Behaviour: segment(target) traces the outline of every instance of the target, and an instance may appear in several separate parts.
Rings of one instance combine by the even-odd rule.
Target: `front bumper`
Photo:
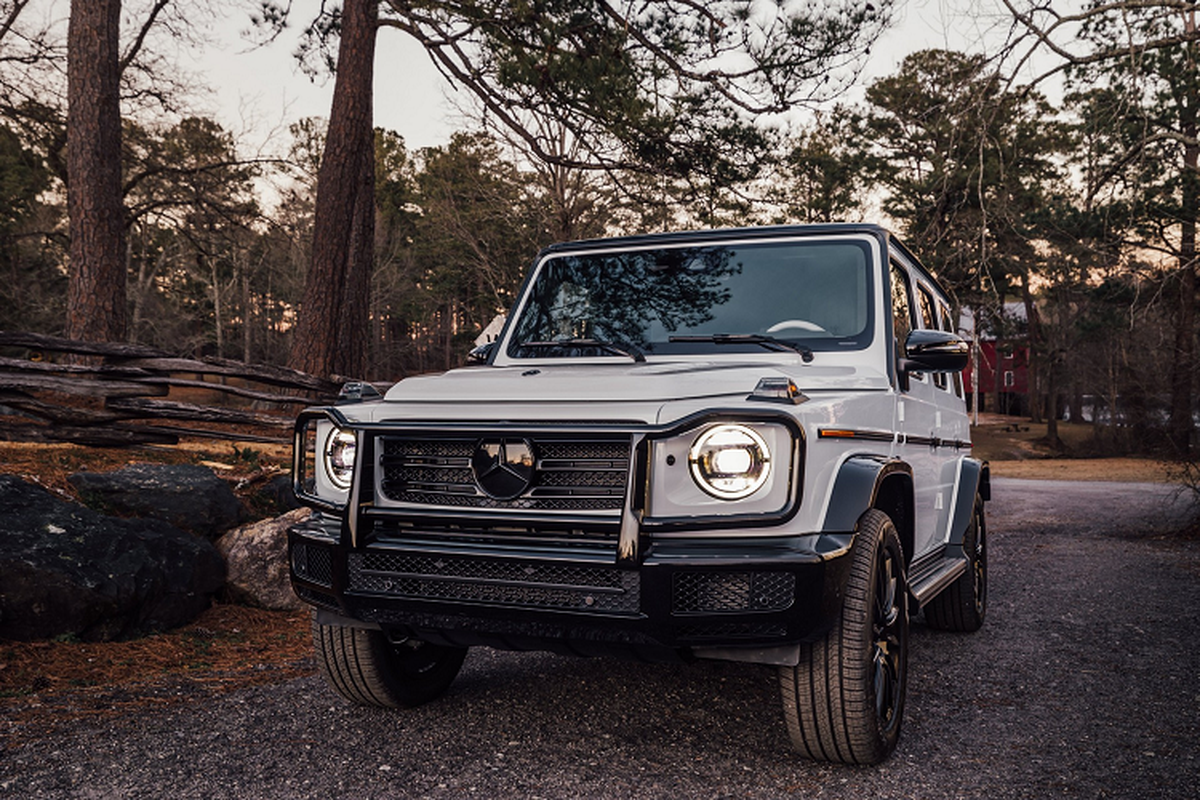
[[[694,655],[778,663],[779,652],[824,633],[840,613],[852,534],[810,534],[784,537],[650,540],[635,563],[616,560],[611,552],[584,547],[550,548],[427,541],[412,535],[378,538],[365,545],[352,546],[339,518],[319,513],[289,530],[289,558],[297,596],[321,609],[328,619],[371,626],[440,643],[545,650],[586,655],[625,655],[654,660]]]

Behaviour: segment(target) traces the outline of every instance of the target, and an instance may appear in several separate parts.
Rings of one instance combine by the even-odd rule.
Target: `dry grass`
[[[1096,458],[1092,459],[1053,459],[997,460],[990,461],[992,476],[1028,479],[1127,482],[1172,482],[1172,464],[1151,459],[1135,458]]]
[[[1129,457],[1067,457],[1049,448],[1046,442],[1047,428],[1045,424],[1035,424],[1024,418],[981,413],[979,425],[972,427],[973,456],[990,461],[993,475],[1002,477],[1055,480],[1112,481],[1125,482],[1173,482],[1176,469],[1172,464],[1151,458]],[[1091,425],[1059,423],[1059,435],[1066,449],[1065,455],[1090,453],[1095,432]]]

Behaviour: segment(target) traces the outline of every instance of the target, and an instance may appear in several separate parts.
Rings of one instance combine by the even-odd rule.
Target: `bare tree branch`
[[[12,28],[17,18],[25,7],[29,4],[30,0],[12,0],[12,7],[9,11],[8,15],[0,22],[0,40],[3,40]]]
[[[1161,9],[1176,14],[1194,13],[1200,8],[1200,4],[1174,0],[1123,0],[1093,6],[1080,13],[1065,15],[1056,12],[1047,4],[1032,6],[1027,10],[1020,10],[1012,0],[1002,0],[1017,25],[1024,29],[1024,33],[1014,33],[1006,50],[1011,53],[1021,49],[1023,42],[1033,39],[1010,73],[1014,82],[1023,68],[1036,54],[1039,48],[1044,48],[1061,59],[1055,66],[1039,74],[1025,84],[1028,88],[1036,87],[1046,80],[1069,69],[1103,63],[1119,57],[1139,55],[1200,40],[1200,32],[1189,29],[1174,35],[1151,38],[1141,42],[1130,42],[1125,46],[1096,49],[1086,53],[1075,53],[1056,39],[1056,34],[1072,35],[1070,28],[1099,18],[1108,13],[1152,9]],[[1051,24],[1043,26],[1035,19],[1038,13],[1047,14],[1053,19]]]
[[[145,42],[147,36],[162,11],[170,4],[171,0],[156,0],[149,13],[144,20],[135,39],[119,63],[119,72],[123,74],[128,66],[134,61]]]

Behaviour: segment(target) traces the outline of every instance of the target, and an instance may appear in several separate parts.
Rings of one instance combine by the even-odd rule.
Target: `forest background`
[[[1200,210],[1196,3],[1144,0],[1083,3],[1000,1],[1007,22],[995,40],[909,54],[894,73],[863,83],[859,73],[898,9],[891,3],[803,3],[565,0],[421,2],[361,0],[305,6],[246,0],[102,0],[71,3],[67,21],[40,15],[38,0],[0,0],[0,329],[150,345],[183,356],[207,355],[385,381],[459,365],[484,326],[507,307],[538,248],[556,241],[626,233],[753,224],[883,220],[910,244],[982,330],[1029,346],[1033,417],[1090,421],[1104,451],[1189,455],[1196,428],[1196,225]],[[196,10],[244,17],[247,45],[293,36],[298,61],[315,76],[337,74],[330,117],[292,120],[264,153],[198,110],[197,87],[171,54],[207,46]],[[401,35],[418,40],[456,91],[464,126],[444,144],[410,151],[397,133],[373,126],[372,68],[376,43]],[[388,102],[404,102],[402,82]]]

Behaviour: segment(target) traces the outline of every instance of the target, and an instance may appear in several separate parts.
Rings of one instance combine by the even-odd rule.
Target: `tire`
[[[971,523],[964,536],[963,548],[968,560],[968,570],[953,583],[932,599],[925,608],[926,621],[930,628],[948,631],[972,632],[977,630],[983,625],[987,608],[987,570],[986,523],[982,500],[976,499]]]
[[[906,688],[909,622],[904,553],[896,530],[888,515],[872,508],[860,518],[850,557],[851,564],[840,617],[824,638],[802,646],[799,665],[779,668],[784,718],[794,749],[812,760],[859,765],[880,763],[894,750],[900,733]]]
[[[415,639],[393,642],[382,631],[318,623],[314,615],[312,629],[316,659],[321,673],[327,682],[337,693],[356,704],[388,708],[411,708],[437,698],[447,690],[461,668],[467,649],[433,644]]]

